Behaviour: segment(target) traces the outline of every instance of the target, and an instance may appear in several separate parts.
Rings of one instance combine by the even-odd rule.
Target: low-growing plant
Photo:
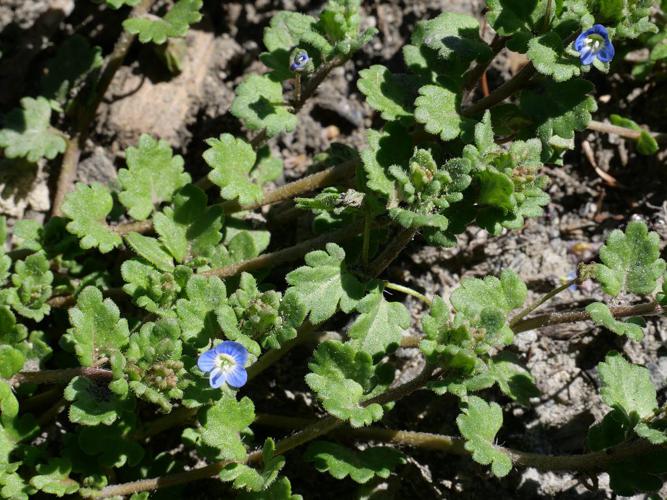
[[[589,72],[608,72],[628,40],[649,45],[651,57],[635,69],[644,77],[664,59],[664,27],[655,25],[658,6],[651,0],[487,0],[486,21],[496,36],[487,44],[474,17],[448,12],[418,22],[403,52],[404,72],[396,73],[381,64],[360,69],[357,87],[378,115],[378,127],[367,130],[367,145],[359,150],[338,144],[315,156],[313,174],[277,187],[266,187],[282,175],[282,160],[271,153],[266,141],[300,127],[298,112],[334,68],[345,64],[376,35],[373,28],[366,29],[359,0],[328,0],[317,17],[295,12],[278,12],[263,33],[265,74],[251,74],[238,87],[230,110],[252,138],[227,133],[208,139],[203,159],[211,170],[196,183],[184,161],[165,141],[146,135],[126,151],[117,186],[73,184],[79,157],[95,118],[96,109],[134,39],[158,45],[173,69],[179,64],[170,44],[201,18],[202,0],[178,0],[160,17],[150,13],[153,0],[105,0],[109,8],[132,8],[114,51],[105,57],[83,37],[74,35],[58,48],[37,96],[22,98],[20,108],[6,114],[0,140],[8,166],[62,158],[53,214],[44,225],[29,219],[14,222],[11,243],[6,221],[0,218],[0,496],[19,500],[35,494],[146,498],[155,491],[215,476],[223,482],[223,497],[298,499],[283,471],[286,453],[295,450],[318,471],[363,484],[399,470],[412,446],[469,456],[500,478],[521,467],[592,474],[608,472],[612,490],[622,495],[658,490],[667,467],[665,407],[659,402],[648,370],[611,351],[597,367],[606,417],[592,425],[578,455],[548,455],[502,447],[496,442],[505,414],[490,389],[496,387],[510,401],[529,406],[539,393],[529,372],[508,348],[518,332],[586,320],[637,343],[643,338],[643,316],[665,315],[667,284],[658,235],[638,220],[610,233],[595,262],[580,265],[574,278],[530,303],[527,286],[512,269],[495,276],[462,279],[447,297],[431,297],[385,278],[384,271],[413,239],[419,244],[450,246],[472,225],[493,235],[521,230],[527,218],[540,217],[550,200],[543,164],[561,164],[566,151],[576,149],[575,135],[588,128],[632,138],[642,154],[656,154],[665,136],[641,128],[629,118],[612,117],[613,125],[592,121],[597,104]],[[308,418],[256,412],[263,394],[251,383],[298,345],[313,346],[306,370],[305,383],[319,411]],[[382,427],[382,419],[400,399],[420,389],[458,398],[457,437]],[[270,243],[284,241],[285,211],[278,226],[250,221],[249,213],[280,202],[290,202],[293,210],[312,214],[312,237],[267,253]],[[596,281],[610,300],[575,310],[539,315],[534,311],[563,290],[587,280]],[[524,68],[482,98],[475,89],[494,58],[505,49],[526,56]],[[419,374],[398,382],[393,353],[399,346],[420,350]],[[426,312],[416,321],[402,302],[388,299],[387,289],[422,300]],[[322,335],[328,324],[339,326],[337,336]],[[181,438],[161,441],[160,435],[170,431]]]

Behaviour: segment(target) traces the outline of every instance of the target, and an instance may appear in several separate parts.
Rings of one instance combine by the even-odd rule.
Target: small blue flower
[[[608,30],[600,24],[595,24],[593,27],[583,32],[578,36],[573,45],[575,50],[579,53],[582,64],[587,65],[591,65],[596,57],[603,63],[607,63],[611,61],[615,54],[615,50],[609,38]]]
[[[197,364],[200,370],[206,373],[210,372],[209,379],[211,387],[218,388],[224,383],[234,388],[241,388],[247,381],[247,373],[245,369],[245,364],[248,357],[248,352],[244,346],[237,342],[233,341],[224,341],[199,356]]]
[[[310,59],[308,53],[303,50],[299,50],[293,58],[290,65],[290,70],[293,72],[299,72],[304,70]]]

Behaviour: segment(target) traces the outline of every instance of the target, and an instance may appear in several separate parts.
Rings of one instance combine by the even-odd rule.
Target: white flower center
[[[586,47],[593,51],[594,52],[598,52],[601,48],[603,44],[603,41],[597,36],[591,36],[586,38],[585,43]]]
[[[235,367],[237,363],[235,359],[231,355],[225,354],[218,354],[215,360],[215,365],[218,369],[224,373],[230,371]]]

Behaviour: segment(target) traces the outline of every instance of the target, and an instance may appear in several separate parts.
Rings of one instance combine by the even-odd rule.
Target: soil
[[[559,284],[580,262],[592,258],[608,233],[634,219],[642,219],[667,242],[667,174],[663,157],[638,157],[632,145],[619,138],[583,132],[574,151],[566,155],[564,166],[548,165],[544,170],[551,178],[551,202],[543,217],[529,220],[523,229],[494,238],[474,227],[462,236],[456,249],[439,249],[415,240],[385,272],[392,279],[430,294],[447,296],[463,276],[485,276],[511,267],[527,282],[533,299]],[[166,139],[185,159],[195,179],[205,172],[201,157],[206,139],[223,133],[244,134],[239,122],[228,113],[235,87],[247,74],[264,70],[257,57],[262,49],[262,31],[277,10],[318,11],[322,0],[257,0],[253,2],[205,2],[205,18],[187,37],[188,54],[182,75],[172,79],[154,64],[151,48],[135,45],[101,106],[98,122],[79,165],[78,180],[114,183],[117,169],[123,165],[123,149],[134,143],[142,132]],[[667,395],[667,319],[649,319],[644,340],[636,343],[583,323],[518,334],[513,348],[532,373],[543,396],[528,408],[510,402],[498,392],[490,395],[504,407],[505,423],[497,442],[517,449],[546,453],[582,453],[588,426],[607,412],[597,394],[598,379],[595,366],[611,348],[622,352],[634,362],[648,366],[663,403]],[[484,2],[467,0],[364,1],[367,25],[377,26],[380,35],[348,64],[334,72],[300,114],[298,131],[272,140],[269,146],[285,160],[284,182],[305,174],[313,156],[335,141],[358,146],[364,145],[364,129],[378,122],[356,88],[357,70],[379,62],[400,71],[402,62],[400,50],[418,20],[430,18],[445,10],[471,13],[479,18]],[[337,481],[302,462],[301,451],[288,453],[286,471],[295,491],[307,498],[347,498],[372,494],[389,498],[536,498],[611,498],[606,474],[595,484],[590,477],[517,470],[501,481],[467,458],[406,449],[408,463],[389,479],[361,488],[350,480]],[[0,8],[0,112],[14,107],[21,96],[35,94],[37,78],[54,49],[66,36],[75,32],[90,36],[108,53],[117,37],[122,16],[92,3],[69,0],[2,0]],[[310,417],[318,412],[302,381],[310,351],[304,346],[250,385],[258,411]],[[629,77],[629,68],[611,77],[592,72],[600,103],[597,120],[616,112],[656,129],[664,128],[665,85],[649,88]],[[48,209],[59,164],[50,161],[23,175],[0,171],[0,212],[13,217],[43,218]],[[456,400],[418,392],[396,405],[383,421],[388,427],[455,434]],[[602,297],[598,288],[586,283],[579,289],[564,293],[545,307],[545,311],[579,307]],[[408,378],[420,368],[417,349],[402,349],[396,354],[399,377]],[[503,53],[488,75],[492,87],[516,70],[517,60]],[[601,179],[581,152],[580,141],[589,141],[598,166],[618,180],[622,187],[611,187]],[[200,482],[189,491],[198,498],[216,498],[214,482]],[[416,321],[423,313],[422,304],[396,294],[393,300],[404,300]]]

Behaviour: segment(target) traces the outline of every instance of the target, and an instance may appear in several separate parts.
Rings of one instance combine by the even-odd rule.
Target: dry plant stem
[[[591,120],[586,127],[590,130],[610,134],[614,134],[627,139],[638,140],[642,132],[626,128],[607,123]],[[648,131],[658,143],[667,143],[667,133],[656,133]]]
[[[92,96],[84,89],[80,94],[80,100],[75,105],[75,120],[74,133],[68,141],[62,162],[53,204],[52,216],[62,216],[61,206],[65,197],[69,192],[76,178],[77,168],[80,156],[89,134],[90,126],[94,119],[97,109],[105,94],[115,74],[122,64],[136,35],[123,30],[113,49],[112,53],[108,56],[100,77],[95,83],[92,92]],[[131,12],[130,17],[137,17],[142,16],[148,12],[155,0],[142,0]]]
[[[73,378],[77,376],[83,376],[99,380],[111,380],[113,375],[110,370],[98,368],[74,368],[50,370],[45,370],[30,372],[21,372],[13,376],[9,381],[10,385],[15,386],[23,383],[42,384],[66,384]]]
[[[350,160],[334,166],[266,192],[260,201],[252,204],[240,205],[237,200],[224,202],[220,204],[226,214],[236,213],[242,211],[250,211],[268,205],[291,199],[299,195],[328,186],[353,175],[358,165],[358,161]],[[154,228],[151,220],[119,224],[113,228],[117,234],[124,235],[132,232],[147,233]]]
[[[180,473],[115,485],[108,486],[101,490],[90,495],[95,498],[104,498],[113,496],[128,495],[139,492],[154,490],[207,478],[219,473],[231,461],[222,461],[203,467]],[[277,442],[275,453],[282,454],[323,435],[344,424],[344,422],[332,416],[328,416],[321,419],[292,435]],[[400,385],[362,403],[363,407],[374,403],[383,404],[401,399],[423,386],[431,377],[433,373],[431,368],[425,367],[420,374],[410,381]],[[247,456],[245,464],[258,463],[261,459],[261,450],[256,450]]]
[[[552,290],[533,303],[532,303],[513,317],[510,321],[509,326],[512,327],[515,325],[529,314],[551,299],[567,289],[578,281],[575,278]]]
[[[531,467],[545,471],[565,471],[592,472],[604,470],[610,465],[660,448],[646,441],[639,440],[602,451],[576,455],[548,455],[521,451],[495,445],[496,449],[509,455],[514,465],[521,467]],[[465,442],[464,438],[428,433],[369,427],[357,429],[347,427],[331,432],[341,438],[357,438],[425,449],[441,451],[450,454],[466,456],[471,454],[464,447]],[[313,420],[267,414],[258,414],[254,424],[285,429],[301,428],[311,424]]]

